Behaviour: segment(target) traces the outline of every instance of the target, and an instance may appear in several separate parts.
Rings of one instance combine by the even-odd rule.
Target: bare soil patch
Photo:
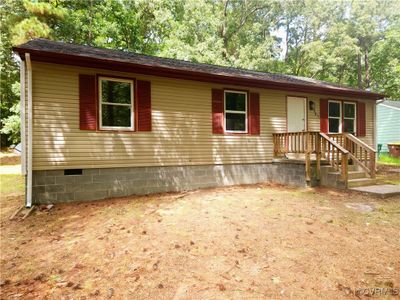
[[[400,166],[388,165],[383,164],[379,164],[378,167],[377,177],[378,183],[387,184],[400,184]],[[397,172],[394,170],[398,170]]]
[[[21,163],[21,156],[15,153],[10,149],[2,149],[0,152],[0,165],[4,166],[5,165],[16,165]]]
[[[359,193],[324,189],[298,189],[267,185],[257,185],[196,191],[185,195],[170,194],[114,199],[105,201],[57,205],[52,210],[38,210],[24,221],[9,221],[5,214],[1,214],[1,298],[80,299],[259,299],[294,298],[356,299],[355,289],[377,287],[400,288],[400,198],[380,200]],[[21,198],[8,199],[2,202],[2,208],[10,212],[23,202]],[[348,202],[372,205],[373,211],[361,212],[345,206]]]

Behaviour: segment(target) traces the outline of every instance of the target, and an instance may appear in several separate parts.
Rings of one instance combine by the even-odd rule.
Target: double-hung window
[[[134,130],[134,81],[129,79],[124,79],[105,77],[99,77],[99,105],[100,129],[123,130]]]
[[[356,103],[339,101],[329,100],[328,112],[329,124],[329,133],[343,133],[341,132],[355,134],[356,130]]]
[[[355,134],[356,130],[356,104],[354,103],[344,102],[343,105],[343,112],[344,110],[343,117],[343,131],[347,133]]]
[[[247,92],[224,90],[224,112],[225,128],[225,132],[240,133],[246,133],[248,129],[247,126]]]

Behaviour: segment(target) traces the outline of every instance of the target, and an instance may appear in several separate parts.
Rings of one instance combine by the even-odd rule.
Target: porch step
[[[349,171],[348,174],[348,180],[357,179],[368,178],[365,173],[366,172],[360,171]],[[340,176],[340,173],[338,172],[330,172],[327,174],[331,175],[335,174]]]
[[[376,179],[366,178],[360,178],[356,179],[352,179],[348,180],[348,188],[357,187],[366,186],[375,185],[376,183]]]
[[[348,165],[348,169],[349,173],[352,172],[361,171],[361,168],[356,165]]]
[[[349,171],[348,174],[348,178],[349,180],[356,179],[368,178],[365,172],[361,171]]]
[[[323,168],[325,172],[330,173],[338,173],[339,175],[339,172],[334,169],[334,168],[329,165],[321,165],[321,171]],[[354,172],[362,172],[360,173],[365,174],[358,166],[354,165],[348,165],[348,171],[349,173]]]
[[[365,172],[361,170],[358,166],[354,165],[348,165],[348,179],[347,188],[365,186],[375,184],[376,180],[369,178]],[[346,183],[342,181],[340,171],[336,171],[333,167],[329,166],[321,166],[321,185],[329,186],[339,188],[346,188]]]

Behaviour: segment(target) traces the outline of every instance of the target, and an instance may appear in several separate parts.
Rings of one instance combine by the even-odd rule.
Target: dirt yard
[[[50,210],[38,210],[25,220],[11,221],[7,219],[22,201],[21,197],[2,197],[1,223],[1,298],[42,299],[214,299],[319,298],[332,299],[355,298],[357,288],[400,288],[400,198],[379,200],[361,194],[323,189],[298,189],[267,185],[257,185],[196,191],[188,194],[169,194],[141,197],[133,197],[86,203],[57,205]]]

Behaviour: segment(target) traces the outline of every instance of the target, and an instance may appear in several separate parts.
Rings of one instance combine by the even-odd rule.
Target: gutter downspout
[[[28,94],[28,124],[27,128],[28,132],[27,155],[27,180],[26,203],[26,207],[30,208],[32,205],[32,152],[33,144],[32,146],[33,124],[33,116],[32,93],[32,69],[30,55],[29,53],[25,53],[25,58],[28,78],[27,82]]]

